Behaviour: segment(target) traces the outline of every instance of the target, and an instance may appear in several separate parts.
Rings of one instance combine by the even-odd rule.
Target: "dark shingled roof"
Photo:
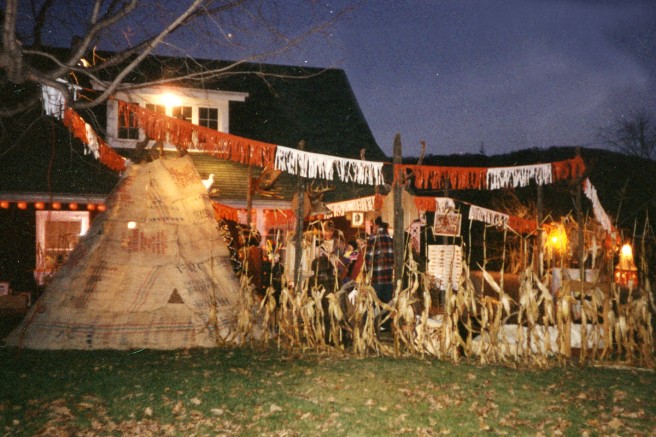
[[[300,140],[305,141],[307,151],[349,158],[359,158],[361,149],[366,149],[366,160],[386,162],[387,158],[377,145],[356,100],[344,71],[339,69],[324,69],[258,64],[241,64],[228,75],[176,82],[169,85],[248,93],[246,102],[230,102],[230,130],[232,134],[265,142],[295,148]],[[5,121],[5,134],[0,140],[0,158],[2,163],[0,175],[0,193],[26,192],[84,194],[108,194],[117,182],[119,176],[88,155],[84,155],[84,148],[58,121],[40,114],[30,113]],[[218,189],[218,199],[245,200],[247,185],[247,166],[202,155],[192,154],[202,178],[213,172]],[[200,60],[153,56],[146,59],[137,70],[129,75],[126,81],[135,84],[144,83],[152,79],[170,77],[172,72],[216,68],[229,65],[223,61]],[[326,200],[341,200],[373,193],[373,187],[337,183],[338,189],[326,195]],[[81,115],[104,138],[106,129],[105,107],[81,111]],[[285,200],[290,200],[296,186],[296,176],[282,173],[276,184],[277,191]],[[20,98],[22,91],[18,87],[11,97]],[[253,176],[258,176],[262,169],[254,169]],[[263,198],[256,195],[255,200]]]

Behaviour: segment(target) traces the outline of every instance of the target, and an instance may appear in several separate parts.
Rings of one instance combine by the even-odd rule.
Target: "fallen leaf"
[[[146,407],[144,410],[144,415],[150,417],[152,416],[153,412],[152,408],[150,407]]]
[[[609,423],[608,421],[608,426],[615,430],[621,429],[620,428],[624,425],[623,421],[617,418],[613,418]]]
[[[282,411],[282,408],[279,406],[275,404],[271,404],[270,409],[270,411],[271,413],[278,412]]]
[[[191,397],[190,402],[194,405],[199,405],[203,402],[198,398],[196,397],[192,398]]]
[[[224,414],[225,412],[223,409],[219,408],[212,408],[210,411],[213,415],[218,416],[220,416]]]

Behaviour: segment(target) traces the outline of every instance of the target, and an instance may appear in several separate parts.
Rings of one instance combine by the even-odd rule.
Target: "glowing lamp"
[[[101,204],[97,205],[97,210],[101,212],[102,212],[106,210],[106,205],[104,204]]]
[[[615,268],[614,275],[614,280],[616,284],[627,287],[632,288],[638,285],[638,270],[634,262],[632,248],[629,243],[623,245],[620,251],[620,258],[618,263]]]
[[[17,207],[22,210],[28,209],[27,208],[27,203],[23,201],[17,203]]]
[[[45,206],[44,202],[35,202],[34,207],[35,205],[35,209],[39,210],[43,210],[45,207]]]
[[[87,204],[87,209],[88,211],[92,211],[96,210],[96,205],[92,203],[88,203],[90,204]]]
[[[51,206],[52,206],[52,209],[57,210],[61,209],[61,203],[57,202],[53,202]]]
[[[78,209],[78,204],[74,202],[68,204],[69,208],[69,209],[74,211]]]
[[[7,201],[0,201],[0,208],[4,209],[8,209],[9,207],[9,202]]]
[[[177,107],[181,105],[181,98],[169,92],[166,93],[162,94],[161,98],[162,100],[163,105],[167,107]]]
[[[137,227],[137,223],[134,221],[129,221],[127,224],[127,228],[130,229],[136,229]]]

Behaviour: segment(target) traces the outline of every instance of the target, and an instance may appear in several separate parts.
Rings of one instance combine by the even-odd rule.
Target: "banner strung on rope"
[[[193,124],[187,121],[156,113],[136,104],[119,101],[119,116],[125,118],[125,123],[143,129],[147,137],[156,141],[164,141],[190,151],[202,152],[219,158],[261,167],[272,166],[278,170],[305,177],[331,180],[337,177],[339,181],[378,186],[384,184],[383,166],[391,163],[343,158],[299,150],[240,137]],[[449,187],[453,190],[514,188],[527,186],[531,182],[542,185],[564,180],[581,177],[585,170],[585,164],[580,156],[571,159],[543,164],[503,167],[448,167],[402,164],[395,164],[395,174],[412,174],[417,189],[445,189],[448,180]],[[72,109],[66,108],[63,123],[97,155],[99,160],[112,169],[122,171],[125,167],[125,160],[94,134],[89,138],[87,124]]]

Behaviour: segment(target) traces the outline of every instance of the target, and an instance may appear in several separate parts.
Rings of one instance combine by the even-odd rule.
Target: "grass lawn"
[[[359,358],[308,353],[294,357],[271,350],[227,349],[176,351],[35,351],[1,348],[0,359],[0,435],[351,435],[477,435],[483,433],[507,435],[656,435],[656,373],[644,370],[569,367],[546,370],[517,369],[411,358]]]

